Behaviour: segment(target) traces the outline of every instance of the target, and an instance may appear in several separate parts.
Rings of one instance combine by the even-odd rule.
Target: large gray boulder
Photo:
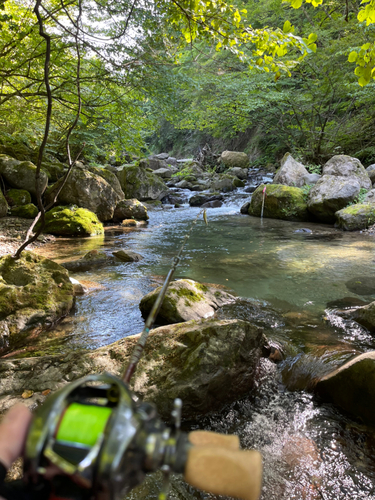
[[[367,172],[359,160],[355,158],[345,155],[336,155],[329,160],[323,167],[323,175],[328,175],[353,178],[356,178],[359,183],[360,187],[368,190],[371,189],[372,184]]]
[[[212,317],[214,313],[220,306],[236,301],[234,296],[216,287],[204,285],[193,280],[186,279],[182,279],[173,282],[169,285],[157,318],[158,323],[166,324],[177,323],[196,319]],[[152,308],[161,289],[160,286],[142,298],[140,305],[140,309],[144,317],[147,317]]]
[[[375,164],[373,164],[366,168],[366,171],[373,185],[375,182]]]
[[[119,202],[116,207],[114,213],[113,220],[117,221],[121,221],[125,219],[145,220],[149,219],[146,206],[144,205],[136,199],[127,199]]]
[[[101,168],[92,166],[89,166],[89,171],[103,178],[112,188],[120,198],[120,199],[124,199],[125,196],[123,191],[122,190],[120,183],[116,175],[116,174],[105,168]]]
[[[374,224],[375,224],[375,204],[365,204],[355,204],[338,211],[335,214],[336,220],[335,227],[347,231],[352,231],[365,229]]]
[[[56,263],[31,252],[24,251],[17,261],[10,255],[0,258],[0,343],[5,346],[10,337],[46,323],[52,323],[68,313],[72,307],[74,302],[73,289],[67,270]]]
[[[345,207],[356,198],[360,191],[361,187],[358,177],[354,176],[350,177],[346,176],[324,175],[322,177],[310,191],[308,198],[308,210],[313,214],[321,221],[327,223],[335,223],[335,213]]]
[[[316,392],[325,400],[332,403],[353,416],[372,426],[374,425],[375,403],[375,350],[355,357],[336,370],[322,378],[316,385]]]
[[[0,173],[9,185],[17,189],[23,189],[29,192],[35,197],[36,195],[36,178],[35,178],[37,167],[29,161],[24,161],[22,162],[5,155],[0,155]],[[39,180],[39,188],[42,194],[45,190],[48,183],[48,178],[46,173],[41,170]]]
[[[310,174],[305,167],[300,163],[295,160],[290,153],[286,153],[281,161],[281,167],[277,172],[273,180],[273,184],[282,184],[294,187],[301,187],[305,184],[304,177]]]
[[[0,188],[0,217],[4,217],[7,215],[8,209],[8,204]]]
[[[371,189],[366,195],[365,200],[364,198],[364,203],[366,203],[375,204],[375,189]]]
[[[248,211],[249,215],[260,217],[262,212],[263,199],[264,197],[263,216],[266,218],[280,219],[294,221],[308,221],[311,217],[307,209],[307,203],[303,191],[299,188],[289,186],[280,184],[270,184],[266,186],[262,184],[253,193]],[[265,196],[262,194],[266,187]]]
[[[168,168],[161,168],[157,170],[154,170],[154,174],[157,175],[163,179],[170,179],[172,176],[172,170]]]
[[[73,169],[57,200],[61,205],[77,205],[78,207],[85,208],[97,215],[100,221],[112,220],[115,208],[119,201],[126,197],[120,188],[115,190],[102,176],[85,169],[77,168]],[[57,181],[48,191],[46,197],[49,202],[59,187],[61,181]],[[113,174],[108,171],[108,174]]]
[[[243,320],[224,320],[204,319],[153,329],[151,333],[134,377],[134,390],[145,400],[156,404],[159,412],[165,420],[170,419],[174,398],[179,397],[184,401],[183,418],[193,418],[221,408],[226,404],[247,394],[254,386],[257,367],[266,341],[261,328]],[[129,337],[99,349],[88,352],[73,352],[65,356],[54,356],[0,361],[0,410],[15,402],[15,396],[19,396],[27,389],[35,392],[35,398],[42,398],[41,391],[54,390],[71,381],[91,373],[101,373],[105,371],[120,375],[129,360],[140,335]]]
[[[220,161],[227,167],[232,167],[247,168],[249,165],[249,159],[248,155],[242,152],[228,151],[223,151],[220,157]]]
[[[116,174],[120,182],[121,187],[125,194],[125,199],[130,199],[135,198],[141,201],[152,200],[160,200],[169,193],[169,189],[161,179],[153,173],[148,171],[140,166],[136,165],[124,165]]]
[[[164,158],[159,158],[155,156],[150,156],[152,157],[142,159],[140,160],[139,165],[143,168],[149,168],[153,170],[158,170],[162,168],[166,168],[169,166],[168,165]]]
[[[224,192],[229,192],[234,191],[238,187],[244,187],[244,181],[242,181],[236,177],[231,175],[225,174],[217,174],[213,179],[211,183],[210,189],[215,192],[219,191]]]

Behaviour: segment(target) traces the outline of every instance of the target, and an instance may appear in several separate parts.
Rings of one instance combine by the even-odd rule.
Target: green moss
[[[194,284],[195,288],[196,288],[202,291],[202,292],[206,292],[208,291],[208,287],[200,283],[196,282]]]
[[[66,270],[54,262],[29,252],[23,252],[19,261],[8,255],[0,259],[0,321],[16,313],[22,317],[32,318],[38,310],[37,320],[42,312],[56,318],[61,314],[66,314],[73,305],[73,288]],[[11,324],[11,333],[17,332],[18,324]],[[19,324],[25,323],[20,320]]]
[[[174,293],[178,298],[184,298],[191,301],[192,302],[198,302],[202,300],[203,296],[200,294],[188,289],[184,288],[179,288],[181,289],[170,289],[169,291],[170,293]]]
[[[6,198],[10,206],[17,206],[26,205],[31,203],[31,196],[29,192],[25,190],[19,189],[11,189],[6,192]]]
[[[18,206],[11,207],[10,211],[10,215],[13,216],[29,219],[34,219],[38,213],[38,209],[34,204],[30,203],[29,204]]]
[[[46,213],[46,224],[43,232],[57,235],[78,236],[92,236],[105,233],[103,226],[94,213],[84,208],[66,207],[59,206]]]
[[[301,221],[305,221],[309,220],[310,216],[308,211],[304,193],[302,189],[279,184],[270,184],[266,186],[266,194],[264,206],[264,217],[279,219]],[[253,193],[248,213],[251,215],[260,216],[261,212],[263,197],[263,189],[266,185],[261,185]]]

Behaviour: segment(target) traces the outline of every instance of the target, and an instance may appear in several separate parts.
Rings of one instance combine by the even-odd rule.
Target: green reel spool
[[[58,442],[90,448],[95,445],[99,437],[105,430],[108,420],[111,415],[113,409],[108,407],[99,406],[76,403],[71,403],[67,408],[60,422],[56,436],[56,441]]]

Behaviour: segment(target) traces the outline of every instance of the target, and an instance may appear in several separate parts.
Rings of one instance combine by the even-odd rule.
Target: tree
[[[368,84],[373,79],[375,79],[375,42],[374,38],[375,10],[375,0],[362,0],[358,9],[357,18],[364,32],[368,38],[367,42],[357,47],[353,47],[348,56],[348,61],[352,63],[356,63],[356,67],[354,71],[358,78],[359,85],[364,86]],[[295,9],[299,9],[305,3],[311,4],[315,7],[324,8],[328,2],[328,12],[330,8],[329,2],[322,0],[285,0]],[[349,0],[345,0],[343,4],[345,11],[345,18],[348,23],[349,20],[349,13],[350,11]]]

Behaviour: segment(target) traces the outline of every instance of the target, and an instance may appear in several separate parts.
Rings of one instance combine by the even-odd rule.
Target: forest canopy
[[[85,144],[84,156],[92,161],[105,162],[110,155],[164,149],[178,153],[192,153],[206,141],[216,148],[238,147],[252,155],[256,162],[274,162],[285,150],[291,150],[313,164],[333,152],[353,153],[365,161],[375,160],[375,148],[369,139],[373,133],[373,100],[375,52],[374,40],[375,0],[284,0],[240,0],[236,6],[220,0],[209,1],[89,0],[1,0],[0,5],[0,120],[1,142],[22,141],[35,148],[39,145],[45,129],[45,117],[49,91],[52,109],[50,129],[46,152],[65,158],[67,135],[75,152]],[[47,65],[50,90],[46,89],[46,40],[41,34],[41,26],[50,40],[50,53]]]

